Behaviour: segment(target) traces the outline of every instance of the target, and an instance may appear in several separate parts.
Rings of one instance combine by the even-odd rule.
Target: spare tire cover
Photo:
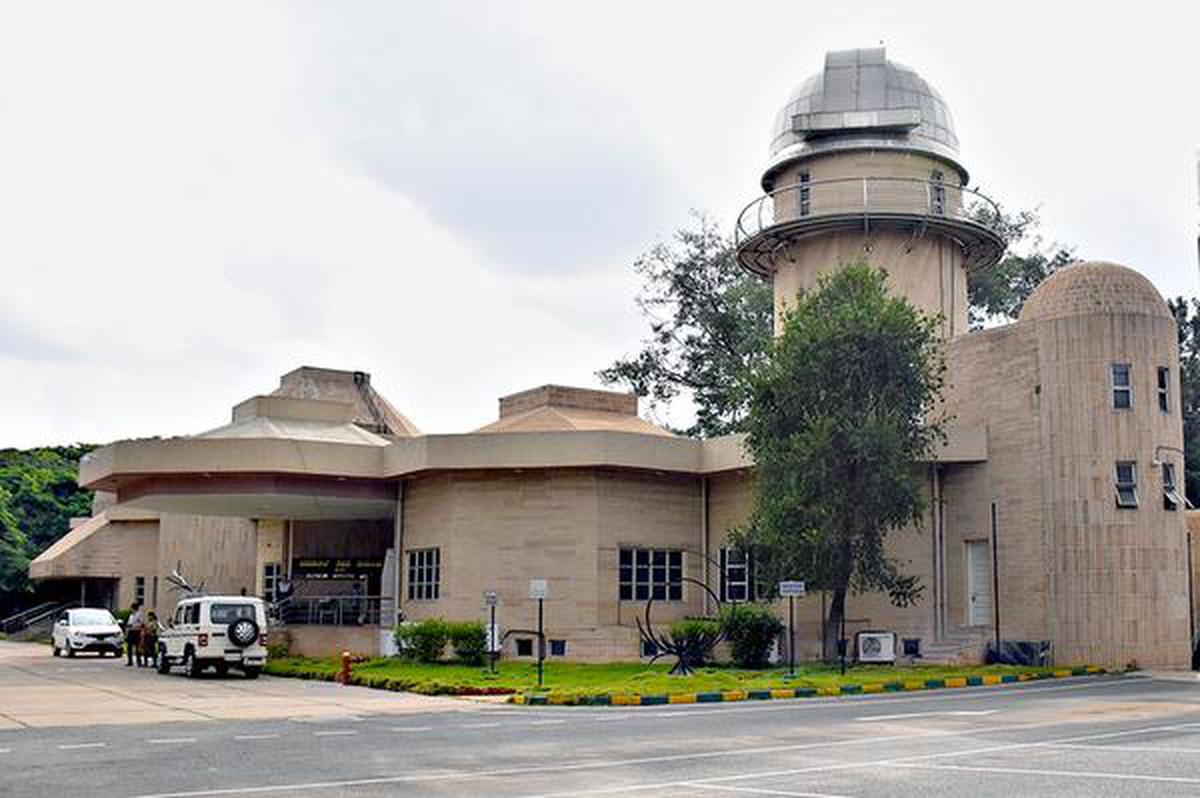
[[[244,648],[250,646],[258,640],[259,634],[259,628],[256,622],[252,619],[246,618],[242,618],[229,625],[227,633],[229,641],[239,647]]]

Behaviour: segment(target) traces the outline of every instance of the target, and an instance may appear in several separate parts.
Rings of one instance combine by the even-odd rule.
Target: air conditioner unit
[[[897,640],[895,632],[886,631],[860,631],[855,636],[856,660],[862,663],[875,663],[892,664],[896,661]]]

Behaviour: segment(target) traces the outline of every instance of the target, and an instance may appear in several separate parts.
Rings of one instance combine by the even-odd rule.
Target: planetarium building
[[[948,105],[924,78],[875,49],[828,53],[822,69],[802,82],[775,119],[761,190],[737,219],[738,258],[746,269],[773,284],[777,314],[824,273],[861,258],[888,271],[892,289],[940,320],[947,361],[948,440],[922,468],[929,501],[924,522],[889,537],[890,552],[927,586],[919,603],[899,609],[877,594],[848,598],[848,630],[890,630],[928,659],[978,661],[990,640],[1048,641],[1058,663],[1189,667],[1191,585],[1182,480],[1182,432],[1176,323],[1150,281],[1126,266],[1093,261],[1064,268],[1035,290],[1016,323],[977,332],[968,328],[968,282],[997,263],[1005,249],[993,203],[970,189]],[[536,612],[528,582],[547,579],[546,625],[550,656],[594,660],[634,659],[642,654],[635,619],[651,597],[660,621],[711,612],[712,594],[729,601],[754,598],[753,569],[726,538],[752,511],[754,467],[738,436],[701,440],[678,437],[641,419],[633,395],[550,385],[502,397],[496,421],[469,433],[425,435],[372,386],[367,373],[303,367],[283,376],[277,389],[235,405],[230,423],[196,435],[117,442],[90,455],[81,465],[80,483],[97,491],[96,510],[31,565],[31,574],[98,603],[126,605],[136,597],[165,612],[177,601],[165,579],[177,566],[212,590],[247,592],[282,601],[284,628],[296,652],[385,651],[390,629],[399,618],[483,619],[484,592],[496,592],[501,630],[532,629]],[[797,653],[814,657],[820,650],[821,595],[798,602]],[[504,640],[506,656],[532,656],[532,637],[516,631]]]

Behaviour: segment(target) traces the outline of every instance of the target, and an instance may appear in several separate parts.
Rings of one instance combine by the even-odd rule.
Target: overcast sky
[[[739,207],[755,196],[774,115],[796,83],[822,67],[825,50],[886,44],[889,57],[918,69],[949,102],[973,183],[1011,208],[1040,207],[1046,236],[1076,246],[1080,256],[1119,261],[1143,270],[1167,296],[1198,293],[1196,151],[1200,143],[1200,13],[1179,4],[1030,3],[583,3],[257,2],[51,4],[0,1],[0,448],[197,432],[226,422],[232,404],[276,387],[279,375],[301,364],[371,371],[375,386],[426,432],[468,431],[495,418],[497,396],[547,382],[596,386],[595,371],[636,348],[644,327],[633,306],[632,259],[701,209],[728,226]]]

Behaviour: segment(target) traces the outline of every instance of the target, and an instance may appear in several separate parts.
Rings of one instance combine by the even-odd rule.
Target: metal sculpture
[[[172,591],[181,592],[187,597],[203,595],[206,582],[202,581],[197,585],[192,585],[183,575],[181,571],[181,561],[177,561],[177,565],[170,575],[166,576],[166,580],[170,585]]]
[[[723,604],[720,598],[707,584],[689,577],[681,577],[682,581],[693,583],[703,589],[713,601],[717,609],[718,616],[698,619],[714,622],[711,631],[693,631],[677,636],[669,631],[665,633],[655,632],[651,619],[651,611],[655,600],[653,596],[647,601],[644,613],[644,625],[642,618],[635,617],[643,649],[649,648],[654,652],[650,660],[650,665],[665,655],[674,655],[677,659],[669,674],[684,676],[694,673],[695,667],[707,661],[715,648],[725,637],[719,620],[720,610]]]

